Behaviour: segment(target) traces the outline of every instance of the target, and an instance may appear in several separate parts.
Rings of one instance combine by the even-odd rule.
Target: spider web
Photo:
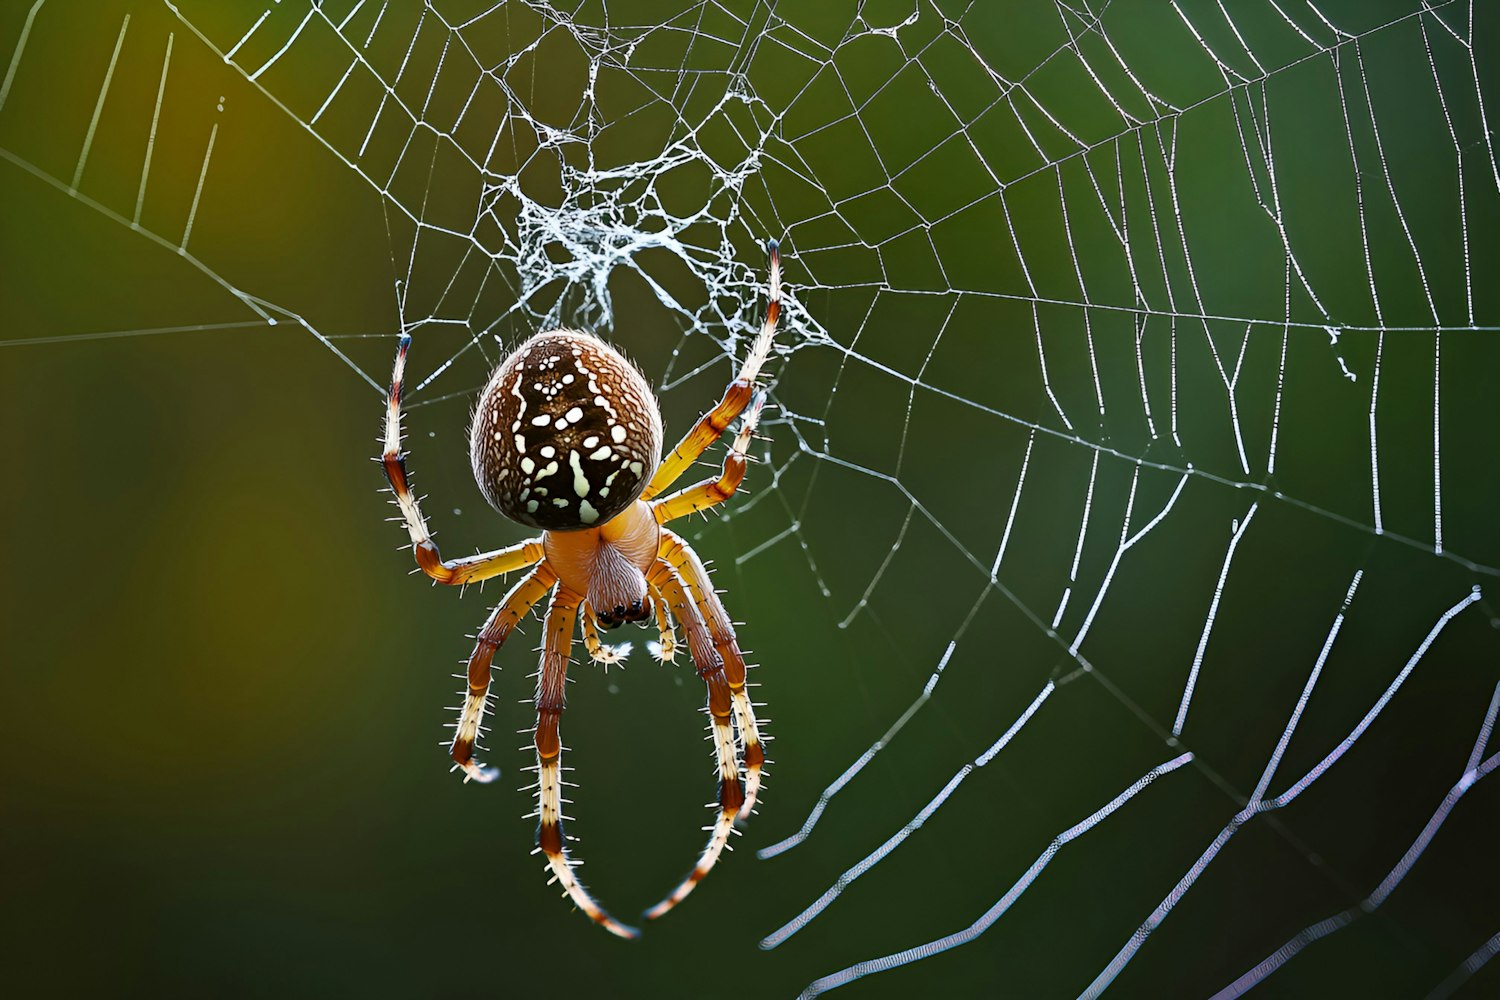
[[[801,776],[780,785],[755,844],[785,912],[760,947],[826,969],[806,997],[950,951],[967,984],[1037,996],[1171,989],[1233,997],[1259,985],[1337,983],[1445,996],[1463,989],[1497,949],[1493,850],[1497,619],[1487,594],[1500,570],[1493,373],[1499,370],[1500,171],[1494,146],[1496,9],[1469,0],[942,3],[499,3],[477,0],[137,4],[117,23],[73,24],[59,6],[39,0],[7,16],[12,46],[0,86],[0,158],[172,253],[218,286],[235,315],[96,335],[299,325],[353,378],[382,391],[394,334],[359,308],[304,307],[297,284],[234,253],[236,194],[277,166],[253,161],[264,123],[287,129],[374,202],[395,325],[417,337],[414,407],[468,399],[509,344],[550,325],[600,328],[642,359],[677,427],[722,384],[758,323],[766,236],[784,241],[788,304],[753,494],[713,527],[740,581],[796,575],[816,598],[807,643],[851,652],[810,663],[763,611],[752,626],[773,678],[779,748]],[[51,34],[75,54],[77,130],[37,128],[33,100],[50,78],[35,54]],[[88,168],[106,142],[135,149],[140,171],[123,182]],[[816,730],[838,758],[798,756]],[[279,237],[305,239],[305,213]]]

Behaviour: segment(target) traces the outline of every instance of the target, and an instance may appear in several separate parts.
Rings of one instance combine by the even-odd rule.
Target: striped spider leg
[[[658,467],[642,495],[642,499],[651,500],[672,486],[723,433],[745,409],[755,394],[756,381],[769,354],[778,323],[780,310],[781,280],[779,249],[776,241],[768,241],[769,267],[769,301],[762,327],[744,364],[726,389],[719,403],[699,419]]]
[[[715,865],[737,821],[747,820],[757,802],[765,759],[762,739],[746,687],[747,668],[733,626],[701,560],[683,539],[662,526],[657,565],[649,578],[655,591],[669,602],[672,614],[683,624],[692,658],[709,687],[709,710],[721,774],[720,815],[694,869],[670,894],[645,913],[649,919],[659,918],[684,899]],[[747,450],[765,399],[758,392],[726,457],[721,474],[655,503],[652,511],[659,523],[714,506],[731,497],[744,477]],[[742,747],[747,777],[741,789],[737,749]],[[728,698],[715,703],[721,681]],[[738,739],[731,727],[731,708]]]
[[[771,347],[779,320],[781,283],[778,245],[769,241],[769,302],[762,328],[743,367],[726,390],[719,404],[696,423],[658,470],[643,496],[650,498],[662,494],[728,428],[735,418],[744,415],[742,426],[724,460],[721,473],[656,501],[652,510],[659,525],[719,505],[734,495],[746,473],[746,455],[765,401],[764,393],[754,386]],[[685,542],[670,532],[664,532],[660,556],[683,552],[687,555],[672,559],[674,570],[679,571],[698,602],[723,658],[733,691],[740,736],[744,744],[749,775],[746,802],[739,819],[748,819],[756,803],[764,757],[750,700],[745,691],[745,667],[730,620],[709,581],[706,568]]]
[[[490,553],[444,561],[429,530],[418,499],[411,489],[405,453],[401,451],[402,411],[405,365],[411,342],[411,335],[403,335],[399,342],[387,401],[382,465],[406,527],[419,568],[436,583],[464,586],[536,564],[545,558],[542,538],[531,539]],[[450,749],[451,757],[465,773],[465,780],[492,781],[499,773],[478,763],[472,756],[485,709],[493,656],[513,629],[556,581],[556,575],[543,564],[517,583],[494,609],[478,635],[467,666],[467,688]]]
[[[724,666],[696,604],[669,563],[659,560],[649,577],[653,587],[669,602],[674,616],[682,624],[693,661],[707,688],[707,704],[719,774],[719,816],[711,830],[710,838],[693,870],[668,896],[646,911],[647,919],[659,918],[687,896],[714,866],[734,829],[735,821],[745,800],[731,721],[733,699]]]
[[[746,776],[745,800],[737,819],[747,821],[756,804],[766,759],[758,725],[747,689],[747,666],[731,621],[725,608],[711,582],[707,569],[692,548],[672,531],[662,529],[661,557],[685,585],[708,629],[716,651],[721,659],[733,702],[738,735],[743,747]]]
[[[473,556],[450,560],[443,559],[430,532],[416,496],[411,490],[405,455],[401,450],[402,428],[402,405],[405,365],[411,342],[410,334],[403,334],[399,340],[388,397],[381,462],[396,503],[401,512],[419,568],[436,583],[462,586],[511,572],[540,562],[544,555],[541,537],[530,539],[501,549]]]
[[[746,667],[733,627],[702,562],[683,539],[663,527],[656,569],[648,576],[655,592],[667,599],[672,615],[682,623],[697,670],[709,686],[709,714],[721,774],[720,815],[694,869],[669,895],[645,912],[648,919],[659,918],[684,899],[715,865],[737,823],[749,818],[757,801],[766,757],[746,684]],[[733,496],[746,474],[747,452],[766,399],[755,384],[772,344],[780,313],[780,259],[775,241],[768,244],[770,261],[769,300],[765,319],[748,358],[716,406],[699,420],[661,465],[643,496],[660,496],[742,414],[743,423],[723,461],[721,473],[653,502],[652,513],[659,525],[719,505]],[[742,745],[748,779],[741,788],[737,748]]]
[[[564,707],[567,669],[581,597],[560,586],[554,594],[546,616],[544,646],[537,678],[535,701],[537,721],[534,737],[538,774],[537,788],[538,848],[544,855],[556,881],[560,882],[575,904],[595,922],[619,937],[629,939],[638,938],[640,931],[618,921],[600,906],[578,880],[566,846],[567,838],[563,831],[563,812],[560,720]]]
[[[478,635],[466,669],[467,685],[463,704],[450,748],[450,756],[465,773],[465,781],[475,780],[486,784],[498,777],[498,769],[483,767],[473,756],[487,700],[493,656],[517,625],[557,582],[557,575],[543,563],[536,567],[514,586],[493,610]]]

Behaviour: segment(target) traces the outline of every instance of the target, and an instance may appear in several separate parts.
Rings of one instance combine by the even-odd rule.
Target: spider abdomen
[[[587,333],[562,330],[538,334],[519,346],[495,371],[479,398],[470,433],[471,462],[476,481],[488,502],[507,517],[527,525],[553,531],[581,530],[605,523],[635,502],[660,460],[662,431],[655,398],[642,374],[610,345]]]

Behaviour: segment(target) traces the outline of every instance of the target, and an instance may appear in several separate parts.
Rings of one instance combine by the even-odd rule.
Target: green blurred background
[[[1001,921],[975,943],[847,988],[848,996],[1073,996],[1088,985],[1243,804],[1266,765],[1357,569],[1361,586],[1271,792],[1305,773],[1361,719],[1447,609],[1496,579],[1497,182],[1476,94],[1495,95],[1495,12],[1482,4],[1328,3],[1294,14],[1312,44],[1265,3],[1234,7],[1245,50],[1215,3],[1106,3],[1102,21],[1050,3],[916,6],[901,4],[586,4],[555,19],[523,5],[464,4],[325,3],[274,66],[248,80],[303,24],[306,3],[0,3],[0,200],[0,416],[8,446],[0,636],[0,851],[7,981],[17,994],[537,993],[619,996],[794,995],[818,976],[964,928],[1004,893],[1054,837],[1183,749],[1198,755],[1068,847]],[[505,348],[549,321],[601,325],[659,383],[669,430],[684,429],[731,375],[723,344],[755,323],[765,236],[783,237],[792,303],[761,462],[731,515],[689,527],[759,663],[776,764],[760,817],[694,897],[633,945],[607,938],[544,885],[523,785],[535,626],[501,654],[490,758],[505,774],[483,789],[448,776],[442,746],[457,666],[497,591],[453,594],[411,577],[374,463],[384,377],[402,323],[417,333],[409,442],[426,509],[450,555],[519,539],[472,486],[465,448],[470,395]],[[1239,832],[1114,983],[1114,996],[1201,996],[1221,988],[1306,926],[1358,903],[1387,875],[1461,774],[1499,675],[1495,603],[1485,596],[1448,625],[1366,736],[1294,805]],[[640,635],[623,673],[577,664],[565,724],[585,878],[627,920],[683,874],[700,846],[712,781],[691,668],[652,663]],[[1469,791],[1406,881],[1376,913],[1308,949],[1260,987],[1270,996],[1424,996],[1500,927],[1496,787]],[[395,87],[390,97],[445,128],[468,92],[443,74],[463,59],[498,67],[512,106],[474,101],[456,141],[491,149],[496,191],[426,133],[369,128],[380,96],[358,80],[307,129],[352,55],[330,27],[352,14],[344,33]],[[1010,725],[1049,679],[1065,683],[1003,752],[810,927],[771,953],[756,944],[897,830]],[[833,801],[806,844],[767,862],[753,852],[796,831],[821,791],[897,719],[950,652],[932,701]],[[1259,501],[1225,588],[1182,741],[1168,738],[1234,525]],[[1132,533],[1159,511],[1192,467],[1173,512],[1122,559],[1076,658],[1067,649],[1111,566],[1135,475]],[[1434,327],[1440,327],[1444,556],[1433,553]],[[1291,290],[1256,134],[1270,144],[1287,236],[1319,299]],[[1377,351],[1384,536],[1373,531],[1368,419]],[[403,208],[436,225],[495,200],[470,241],[413,236]],[[174,51],[137,225],[140,174],[168,35]],[[608,168],[649,160],[675,141],[704,158],[611,179]],[[1231,371],[1250,469],[1241,467],[1212,346]],[[1028,475],[995,585],[988,580],[1026,454]],[[664,239],[656,204],[706,217]],[[1099,200],[1129,220],[1129,263]],[[540,125],[593,139],[538,146]],[[1193,269],[1174,230],[1169,160]],[[1500,989],[1493,968],[1465,984],[1470,996]],[[644,246],[578,219],[620,222]],[[227,53],[268,7],[270,16],[227,64]],[[587,53],[605,51],[591,104]],[[464,251],[494,254],[492,282]]]

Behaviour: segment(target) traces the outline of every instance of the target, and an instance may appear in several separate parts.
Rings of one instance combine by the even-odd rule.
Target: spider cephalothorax
[[[489,615],[468,662],[466,695],[449,753],[468,779],[490,781],[496,774],[474,760],[494,655],[520,620],[550,592],[535,700],[539,845],[559,883],[591,918],[622,938],[639,934],[604,911],[577,880],[562,831],[561,716],[574,631],[581,624],[585,648],[596,662],[617,663],[625,651],[601,644],[596,629],[656,619],[662,660],[671,660],[677,647],[672,621],[681,623],[697,673],[704,680],[719,775],[718,818],[697,865],[674,891],[645,914],[659,917],[687,895],[717,861],[737,820],[747,818],[756,803],[765,757],[736,634],[703,564],[688,544],[664,525],[677,518],[715,506],[732,496],[745,475],[747,451],[764,399],[755,386],[776,330],[780,298],[779,257],[770,243],[770,306],[748,359],[717,405],[697,422],[663,461],[661,418],[648,382],[621,354],[591,334],[559,329],[534,336],[507,357],[491,376],[476,406],[469,443],[474,476],[488,502],[511,519],[544,530],[540,537],[492,552],[449,561],[441,558],[412,490],[400,445],[402,388],[410,336],[400,338],[388,401],[382,463],[421,569],[436,582],[460,585],[531,567]],[[744,419],[717,476],[660,497],[741,414]]]

